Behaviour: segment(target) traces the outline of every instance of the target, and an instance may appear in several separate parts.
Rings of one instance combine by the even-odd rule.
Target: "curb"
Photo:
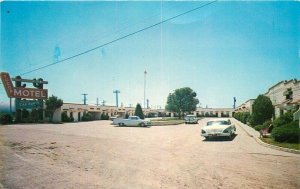
[[[241,128],[245,131],[247,135],[253,138],[254,138],[255,141],[259,144],[263,146],[278,150],[282,151],[296,154],[300,154],[300,150],[291,149],[277,146],[263,142],[260,138],[256,137],[255,137],[251,134],[244,128],[242,128],[244,127],[240,125],[243,124],[239,121],[235,119],[238,124],[239,124],[240,128]],[[247,126],[249,127],[248,124]]]
[[[300,154],[300,151],[298,150],[286,148],[282,147],[269,144],[264,142],[259,138],[255,138],[257,137],[254,138],[257,142],[258,143],[266,147],[267,147],[278,150],[282,151],[296,154]]]

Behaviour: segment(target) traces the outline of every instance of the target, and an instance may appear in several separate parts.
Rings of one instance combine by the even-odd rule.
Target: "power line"
[[[218,1],[219,0],[215,0],[202,5],[190,10],[177,15],[170,18],[157,23],[144,28],[131,33],[121,37],[93,48],[77,54],[66,58],[55,62],[41,67],[39,68],[34,69],[30,71],[25,72],[19,75],[23,75],[46,68],[59,63],[64,62],[66,61],[77,57],[88,53],[95,50],[103,47],[113,43],[131,36],[159,25],[174,19],[184,15],[202,8]]]

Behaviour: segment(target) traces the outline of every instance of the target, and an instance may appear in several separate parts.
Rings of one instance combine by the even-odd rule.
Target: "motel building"
[[[75,122],[81,121],[84,113],[89,113],[93,115],[94,120],[100,120],[102,114],[111,117],[126,117],[126,115],[130,116],[134,115],[135,107],[127,107],[105,106],[87,105],[72,103],[64,103],[61,108],[56,110],[53,117],[53,121],[60,122],[61,120],[61,113],[66,112],[68,117],[73,117]],[[197,108],[192,114],[198,117],[232,117],[234,109],[232,108]],[[170,112],[163,109],[159,109],[143,108],[143,112],[146,117],[174,117],[177,115],[173,112]]]
[[[275,117],[276,118],[280,116],[289,111],[296,111],[294,114],[294,120],[299,120],[299,128],[300,126],[300,81],[296,79],[293,79],[289,80],[285,80],[281,81],[269,88],[267,92],[264,95],[270,98],[271,101],[274,107],[274,111]],[[233,112],[250,112],[251,115],[252,113],[252,106],[254,102],[254,99],[250,99],[236,108]]]
[[[62,112],[66,112],[68,117],[73,117],[75,122],[80,121],[81,121],[84,114],[85,113],[89,113],[93,115],[94,120],[99,120],[101,119],[101,115],[103,114],[110,117],[126,117],[126,115],[131,116],[133,116],[135,111],[135,107],[126,107],[120,106],[122,107],[110,106],[105,106],[87,105],[72,103],[64,103],[62,107],[61,108],[56,110],[53,117],[53,121],[61,121],[61,116]],[[157,117],[162,114],[166,112],[165,111],[161,109],[157,109],[143,108],[143,114],[147,116],[151,114],[153,117]],[[173,116],[174,116],[174,113],[169,113],[168,111],[168,115]]]
[[[288,111],[293,110],[299,109],[300,103],[300,81],[296,79],[291,79],[293,80],[285,80],[280,82],[268,89],[268,90],[264,95],[269,97],[272,102],[273,105],[275,110],[275,117],[278,117]]]
[[[196,109],[197,110],[193,112],[194,115],[198,117],[232,117],[234,109],[232,108],[202,108],[200,107]]]

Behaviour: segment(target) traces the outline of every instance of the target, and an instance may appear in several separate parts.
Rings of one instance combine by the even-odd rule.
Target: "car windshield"
[[[186,118],[194,118],[196,117],[192,115],[190,116],[186,116]]]
[[[207,122],[207,126],[216,125],[228,125],[232,124],[228,121],[222,120],[218,121],[211,121]]]

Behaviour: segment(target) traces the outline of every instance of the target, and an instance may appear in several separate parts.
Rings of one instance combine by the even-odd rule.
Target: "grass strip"
[[[261,139],[263,142],[277,146],[291,149],[300,150],[300,143],[288,143],[284,142],[282,143],[274,141],[274,139],[272,138],[261,138]]]

